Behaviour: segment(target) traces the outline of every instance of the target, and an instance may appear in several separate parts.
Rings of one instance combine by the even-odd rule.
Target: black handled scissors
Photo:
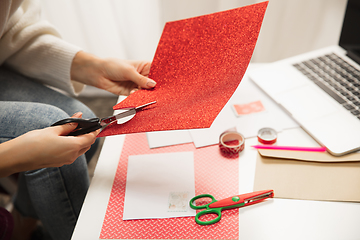
[[[136,112],[152,104],[156,103],[156,101],[154,101],[134,108],[130,108],[124,109],[122,110],[127,110],[117,114],[109,117],[103,118],[93,118],[89,119],[75,118],[68,118],[58,121],[51,125],[51,126],[55,126],[62,125],[69,123],[77,123],[78,125],[76,129],[68,135],[71,136],[76,136],[86,134],[97,130],[98,129],[105,127],[111,123],[120,119],[122,119],[127,118],[121,123],[124,123],[130,120],[135,116]]]

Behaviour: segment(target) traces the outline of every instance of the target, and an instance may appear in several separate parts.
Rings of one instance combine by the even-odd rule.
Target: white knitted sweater
[[[40,19],[40,4],[38,0],[0,0],[0,65],[5,65],[25,75],[36,79],[45,84],[64,90],[69,93],[74,94],[78,93],[83,88],[82,84],[70,80],[70,70],[72,61],[75,55],[80,49],[80,48],[66,42],[60,38],[60,34],[46,21]]]

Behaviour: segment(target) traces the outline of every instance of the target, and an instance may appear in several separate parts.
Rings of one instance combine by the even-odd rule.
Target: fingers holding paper
[[[156,86],[156,82],[149,78],[148,79],[148,75],[150,70],[151,63],[146,61],[129,61],[117,59],[107,59],[104,65],[104,69],[102,79],[102,85],[107,86],[107,90],[113,93],[120,95],[128,95],[132,93],[141,88],[146,89],[150,89]]]
[[[105,90],[117,95],[128,95],[139,89],[150,89],[156,86],[156,82],[148,77],[150,70],[151,62],[145,61],[135,61],[123,60],[115,58],[107,58],[103,59],[81,51],[76,54],[76,55],[73,61],[71,69],[71,77],[73,80]]]

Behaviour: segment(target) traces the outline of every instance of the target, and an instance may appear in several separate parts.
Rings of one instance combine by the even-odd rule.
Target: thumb
[[[76,112],[78,113],[74,113],[71,118],[81,118],[82,116],[82,112]]]
[[[63,125],[57,126],[56,126],[58,134],[60,135],[58,136],[65,136],[69,134],[70,133],[75,130],[78,124],[73,122],[72,123],[68,123]]]
[[[150,89],[154,87],[155,87],[156,83],[155,81],[149,78],[142,75],[136,71],[133,71],[130,77],[130,79],[134,82],[139,86],[142,88],[146,89]]]

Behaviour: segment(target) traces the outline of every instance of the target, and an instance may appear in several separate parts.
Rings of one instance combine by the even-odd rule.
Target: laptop
[[[257,85],[298,122],[301,127],[307,132],[321,145],[326,147],[329,153],[335,156],[339,156],[360,150],[360,27],[360,0],[348,0],[340,38],[338,45],[316,50],[279,61],[257,68],[249,72],[249,77]]]

